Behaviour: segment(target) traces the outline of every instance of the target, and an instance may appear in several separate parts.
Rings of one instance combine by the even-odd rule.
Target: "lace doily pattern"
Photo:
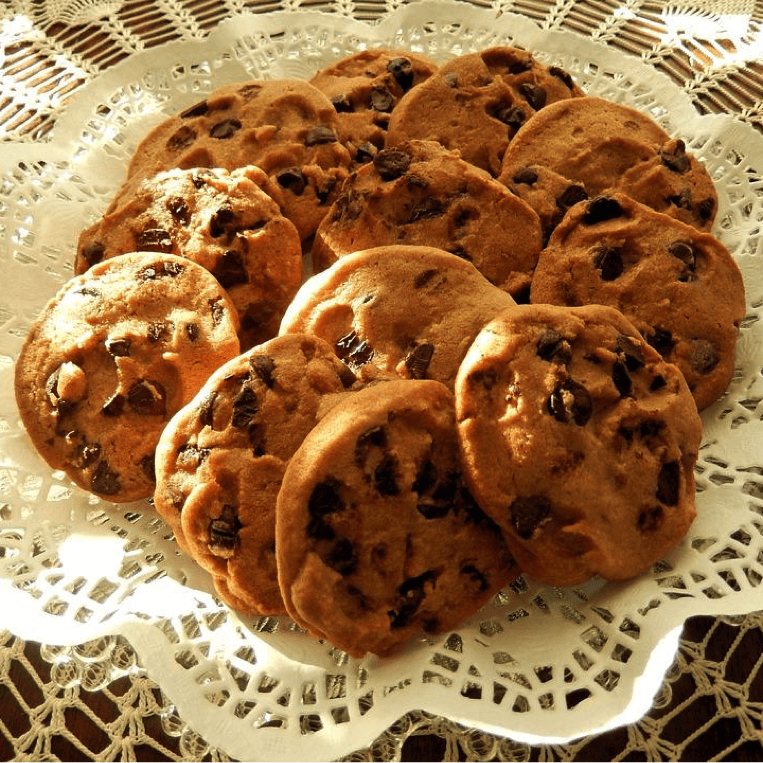
[[[690,10],[659,13],[634,3],[604,13],[600,4],[494,2],[489,9],[468,2],[220,4],[202,24],[201,4],[129,3],[101,17],[105,2],[35,3],[24,14],[0,16],[4,35],[17,35],[4,52],[6,103],[21,103],[28,92],[37,94],[32,106],[6,106],[0,118],[13,145],[0,155],[0,257],[9,288],[0,300],[0,588],[9,603],[8,625],[18,636],[67,644],[128,642],[138,661],[163,690],[176,715],[214,746],[242,759],[255,748],[267,759],[336,758],[391,729],[377,744],[385,745],[437,722],[473,728],[480,745],[502,745],[484,732],[510,733],[516,744],[555,743],[634,720],[646,712],[678,645],[679,629],[686,618],[699,613],[742,614],[758,608],[763,569],[763,471],[758,444],[763,433],[761,221],[763,217],[763,144],[757,102],[741,87],[723,104],[740,118],[715,114],[714,87],[719,86],[709,44],[700,43],[692,17],[716,26],[742,63],[758,35],[758,21],[749,15],[744,29],[729,17]],[[72,248],[80,230],[102,211],[122,177],[127,159],[150,126],[222,84],[247,78],[306,77],[317,67],[362,46],[387,45],[425,52],[438,60],[500,43],[522,45],[569,70],[588,92],[632,105],[651,114],[704,161],[718,186],[721,212],[716,231],[736,257],[745,276],[749,310],[741,328],[735,376],[725,397],[704,413],[705,433],[697,477],[699,518],[686,541],[649,573],[629,583],[608,586],[597,580],[571,590],[544,588],[522,577],[457,632],[413,643],[396,659],[358,661],[306,636],[285,618],[241,619],[216,600],[208,577],[181,555],[167,529],[146,504],[116,508],[84,494],[40,463],[18,423],[13,396],[13,363],[31,322],[60,284],[72,275]],[[80,660],[74,646],[69,651],[78,682],[109,660]],[[640,62],[626,53],[652,35]],[[36,66],[40,75],[16,76]],[[227,22],[233,12],[249,12]]]

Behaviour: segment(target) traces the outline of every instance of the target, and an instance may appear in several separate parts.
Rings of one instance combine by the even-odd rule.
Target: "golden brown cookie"
[[[456,383],[456,408],[465,475],[475,498],[500,527],[521,568],[544,584],[563,586],[578,584],[597,574],[608,580],[622,580],[638,575],[669,552],[683,538],[695,516],[694,472],[703,426],[683,374],[647,344],[632,324],[614,308],[597,305],[573,308],[547,305],[525,305],[507,309],[480,332],[462,363]]]
[[[564,305],[604,304],[619,309],[666,360],[679,366],[701,411],[724,393],[733,375],[738,328],[746,310],[744,286],[741,273],[730,253],[717,238],[640,204],[620,193],[596,198],[573,208],[559,225],[541,256],[533,279],[531,302]]]
[[[237,314],[228,296],[210,273],[197,264],[171,254],[135,253],[113,257],[65,283],[44,309],[27,336],[15,367],[16,396],[21,418],[35,447],[53,469],[62,469],[77,485],[112,502],[127,502],[152,496],[155,487],[154,452],[161,432],[174,413],[186,405],[214,370],[239,353]]]
[[[277,581],[275,550],[275,522],[276,500],[287,463],[332,400],[356,383],[355,376],[334,354],[331,348],[318,338],[295,334],[273,339],[229,361],[213,374],[193,400],[175,415],[162,434],[156,452],[157,485],[154,497],[156,509],[169,525],[182,548],[213,575],[218,592],[233,608],[253,614],[276,614],[284,611]]]
[[[454,255],[432,247],[395,245],[364,250],[343,257],[328,269],[314,276],[303,285],[284,316],[280,333],[308,333],[321,337],[335,348],[335,352],[355,371],[368,366],[409,379],[435,379],[452,388],[460,362],[477,332],[503,308],[515,304],[511,296],[488,282],[472,264]]]
[[[390,381],[356,393],[335,406],[309,434],[288,465],[278,500],[276,534],[279,580],[287,610],[297,623],[352,655],[389,654],[421,630],[434,635],[456,627],[519,573],[497,527],[484,515],[465,488],[461,479],[452,392],[436,381]]]
[[[345,182],[339,195],[318,229],[312,251],[314,268],[321,270],[343,255],[375,246],[396,244],[434,246],[451,252],[472,263],[485,278],[517,299],[527,301],[531,277],[543,242],[538,214],[486,172],[463,160],[457,152],[449,151],[434,141],[410,141],[380,151],[371,162],[354,172]]]
[[[129,197],[122,197],[121,204],[80,234],[74,272],[82,273],[94,264],[113,256],[136,251],[167,252],[191,259],[210,271],[229,294],[239,314],[241,347],[245,350],[276,335],[284,310],[302,283],[302,254],[300,237],[294,225],[282,215],[279,206],[262,190],[269,178],[260,168],[250,166],[230,171],[219,169],[169,170],[143,180]]]

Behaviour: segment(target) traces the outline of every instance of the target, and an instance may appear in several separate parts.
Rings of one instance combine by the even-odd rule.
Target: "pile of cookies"
[[[586,95],[567,72],[514,47],[499,47],[457,57],[441,66],[416,53],[383,49],[358,52],[301,80],[254,81],[222,88],[155,127],[136,150],[124,183],[101,218],[83,230],[77,245],[74,278],[52,299],[30,331],[16,365],[16,396],[23,423],[40,455],[81,487],[114,503],[151,498],[183,550],[212,575],[218,593],[231,607],[249,614],[282,614],[352,655],[391,654],[415,634],[452,630],[522,572],[558,587],[578,584],[595,575],[622,581],[646,570],[682,540],[695,516],[693,471],[702,435],[700,411],[722,396],[733,374],[737,331],[746,309],[741,273],[726,248],[710,231],[719,205],[711,177],[681,140],[635,109]]]

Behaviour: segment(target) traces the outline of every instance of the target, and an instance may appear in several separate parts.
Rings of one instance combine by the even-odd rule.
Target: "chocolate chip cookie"
[[[575,84],[569,73],[558,67],[542,65],[530,52],[509,46],[502,46],[455,57],[440,67],[437,72],[401,99],[390,119],[386,146],[394,146],[403,141],[413,139],[436,140],[449,149],[458,149],[464,159],[495,176],[499,174],[507,147],[520,127],[535,113],[558,101],[583,95],[583,91]]]
[[[460,363],[476,333],[502,309],[515,303],[510,295],[489,283],[472,264],[453,254],[432,247],[393,245],[363,250],[344,256],[328,269],[314,276],[305,283],[286,312],[281,327],[281,333],[306,333],[319,336],[335,348],[337,354],[354,372],[372,366],[382,372],[410,379],[434,379],[452,387]]]
[[[392,381],[359,391],[333,407],[307,437],[287,467],[277,505],[276,540],[279,580],[287,610],[297,623],[354,656],[389,654],[418,632],[438,634],[458,626],[518,573],[498,528],[480,510],[461,480],[452,392],[436,381]]]
[[[318,229],[312,251],[314,268],[322,269],[332,264],[339,256],[378,245],[405,244],[434,246],[451,252],[472,263],[488,281],[526,302],[531,278],[543,241],[538,215],[525,203],[487,173],[462,159],[458,152],[450,151],[434,141],[407,141],[394,148],[383,148],[373,160],[346,179],[339,196]]]
[[[74,272],[82,273],[94,264],[115,255],[137,251],[166,252],[189,258],[209,270],[228,292],[239,314],[241,347],[247,349],[276,335],[283,313],[302,282],[302,254],[300,237],[294,225],[282,215],[279,207],[262,189],[269,179],[261,169],[251,166],[230,171],[219,169],[169,170],[142,181],[131,197],[122,197],[122,204],[80,234]]]
[[[588,197],[620,191],[644,204],[702,230],[711,230],[717,211],[717,193],[708,172],[680,138],[673,138],[648,115],[630,107],[595,97],[584,97],[553,103],[532,117],[515,136],[505,154],[499,179],[535,208],[542,216],[544,209],[552,209],[558,204],[562,210],[569,206],[568,200],[559,197],[566,191],[558,183],[559,176],[582,188]],[[537,167],[545,168],[551,172],[545,175],[537,173]]]
[[[156,452],[157,487],[154,495],[156,510],[164,517],[183,549],[213,575],[217,591],[233,608],[253,614],[276,614],[284,611],[277,581],[275,550],[275,523],[276,499],[287,463],[328,405],[357,382],[354,375],[334,354],[331,347],[316,337],[295,334],[275,338],[229,361],[211,376],[193,400],[176,414],[162,434]]]
[[[170,418],[195,395],[212,371],[239,353],[237,313],[227,294],[206,268],[172,254],[134,253],[111,258],[65,283],[44,309],[27,336],[15,367],[15,392],[21,418],[35,447],[51,468],[63,470],[78,486],[112,502],[127,502],[152,496],[155,486],[154,453],[159,436]]]
[[[687,384],[677,367],[663,360],[619,311],[605,306],[566,307],[546,305],[526,305],[509,308],[481,331],[463,362],[456,383],[456,408],[465,473],[470,490],[488,515],[498,523],[521,568],[544,584],[563,586],[579,584],[596,574],[613,581],[637,576],[669,552],[683,538],[695,516],[693,471],[702,435],[702,423]]]
[[[356,52],[319,70],[308,81],[329,98],[337,111],[342,139],[349,149],[356,163],[362,164],[372,158],[378,150],[384,146],[391,113],[403,95],[424,81],[437,70],[438,66],[435,62],[420,54],[389,49],[370,49]]]
[[[739,268],[725,246],[715,237],[651,209],[620,193],[596,198],[572,209],[555,231],[540,258],[533,281],[531,302],[563,305],[606,304],[621,310],[664,359],[677,365],[685,376],[700,411],[724,394],[733,374],[738,327],[746,312],[744,284]]]
[[[127,182],[117,194],[112,207],[121,205],[123,198],[134,193],[135,185],[163,170],[178,168],[218,167],[230,170],[247,165],[257,165],[271,178],[265,190],[276,200],[285,216],[294,223],[303,240],[312,235],[331,203],[351,164],[349,151],[339,139],[337,114],[329,99],[305,80],[282,79],[240,83],[219,88],[203,100],[160,123],[139,145],[129,166]]]

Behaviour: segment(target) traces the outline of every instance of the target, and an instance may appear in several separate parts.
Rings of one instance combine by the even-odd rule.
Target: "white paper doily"
[[[422,709],[461,723],[528,742],[560,742],[634,720],[647,709],[674,654],[682,621],[692,614],[736,614],[763,609],[763,358],[761,221],[763,217],[763,138],[750,127],[721,115],[699,116],[684,93],[655,70],[617,51],[569,33],[544,31],[525,18],[443,1],[405,4],[373,26],[343,16],[307,12],[246,15],[223,23],[204,41],[164,45],[135,55],[92,80],[60,117],[45,143],[0,146],[0,379],[0,583],[4,625],[23,638],[73,645],[107,634],[124,636],[185,721],[212,744],[235,757],[275,760],[336,758],[364,746],[409,710]],[[705,434],[698,471],[698,518],[686,541],[648,574],[624,584],[589,583],[574,589],[548,589],[523,578],[457,631],[435,640],[413,641],[397,658],[355,660],[299,632],[286,618],[245,619],[228,610],[214,596],[209,578],[185,558],[147,503],[115,507],[82,492],[39,460],[19,424],[13,394],[13,365],[26,332],[44,304],[70,274],[78,232],[97,217],[122,179],[130,153],[152,125],[226,83],[252,78],[307,77],[320,66],[362,47],[388,46],[422,52],[442,62],[457,54],[500,44],[520,45],[569,70],[585,91],[646,110],[704,161],[718,186],[721,207],[715,231],[737,258],[746,280],[748,310],[739,339],[736,374],[726,396],[704,412]]]

